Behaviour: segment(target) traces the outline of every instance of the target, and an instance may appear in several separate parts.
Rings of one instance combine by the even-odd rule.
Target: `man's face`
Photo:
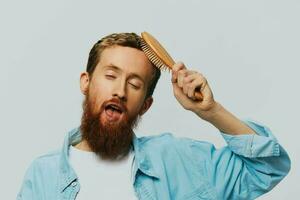
[[[132,129],[138,117],[147,111],[152,102],[152,97],[145,99],[146,93],[152,77],[153,71],[153,66],[143,52],[134,48],[118,46],[114,46],[106,49],[102,52],[100,61],[96,67],[91,78],[86,72],[81,75],[81,90],[86,96],[84,104],[84,112],[82,122],[83,135],[95,153],[103,154],[107,157],[113,157],[117,154],[127,153],[121,151],[126,151],[131,142],[132,136]]]
[[[134,48],[117,46],[105,49],[102,53],[100,61],[95,70],[90,81],[89,88],[89,96],[94,104],[94,112],[98,112],[102,104],[106,101],[116,98],[120,99],[124,103],[125,109],[127,109],[129,117],[145,112],[144,108],[145,98],[148,86],[149,86],[153,71],[153,67],[143,52]],[[113,109],[111,109],[101,115],[101,119],[103,123],[108,122],[118,122],[124,118],[124,112],[118,112],[120,108],[116,105],[117,112],[109,112]]]

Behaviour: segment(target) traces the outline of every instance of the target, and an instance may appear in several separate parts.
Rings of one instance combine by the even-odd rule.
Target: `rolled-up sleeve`
[[[216,149],[213,145],[194,142],[192,149],[195,154],[200,149],[203,156],[203,148],[205,149],[207,170],[208,176],[222,199],[254,199],[263,194],[269,191],[276,185],[286,176],[290,169],[290,160],[288,154],[279,143],[269,128],[256,121],[250,120],[242,120],[245,124],[255,131],[256,134],[235,135],[231,135],[221,132],[221,133],[228,145],[220,149]]]
[[[255,131],[256,134],[252,134],[238,135],[237,136],[226,134],[222,132],[221,133],[223,137],[227,143],[229,147],[233,152],[242,156],[252,158],[259,157],[280,156],[280,146],[277,140],[268,127],[264,126],[258,122],[247,120],[242,120],[245,124]]]

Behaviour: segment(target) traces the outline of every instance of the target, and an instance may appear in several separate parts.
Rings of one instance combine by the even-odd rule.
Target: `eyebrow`
[[[110,64],[104,67],[105,70],[109,70],[109,69],[119,72],[123,71],[119,68],[119,67],[112,64]],[[145,82],[143,78],[137,74],[135,73],[130,73],[129,76],[131,78],[136,78],[142,81],[143,83],[144,85],[145,83]]]

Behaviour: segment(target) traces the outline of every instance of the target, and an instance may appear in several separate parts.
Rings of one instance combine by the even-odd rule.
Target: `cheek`
[[[100,108],[99,105],[98,100],[97,102],[95,94],[90,91],[89,90],[89,95],[88,100],[90,108],[91,108],[92,114],[96,114],[98,113]]]
[[[104,89],[100,89],[102,88],[95,87],[91,85],[91,87],[89,89],[89,100],[93,107],[93,111],[94,113],[98,113],[102,105],[102,103],[106,100],[105,98],[105,94],[108,92]]]
[[[144,103],[144,94],[136,94],[135,96],[134,94],[131,98],[128,103],[128,107],[130,107],[129,109],[136,114],[139,113],[142,108],[142,107]]]
[[[110,84],[108,84],[104,82],[99,80],[99,81],[92,82],[90,86],[90,94],[96,97],[96,99],[103,98],[101,97],[106,98],[110,95],[111,95],[111,89]]]

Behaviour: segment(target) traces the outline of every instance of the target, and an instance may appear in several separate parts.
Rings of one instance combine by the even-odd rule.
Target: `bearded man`
[[[17,200],[55,200],[59,199],[70,200],[107,199],[140,199],[144,200],[157,199],[164,200],[215,199],[253,199],[269,191],[284,178],[290,169],[290,160],[285,150],[281,147],[269,128],[257,122],[240,120],[228,111],[218,102],[214,98],[207,80],[201,73],[186,69],[183,63],[178,62],[172,67],[172,83],[175,97],[185,109],[194,113],[204,120],[215,126],[228,144],[221,149],[217,149],[210,143],[187,138],[178,138],[169,133],[146,137],[136,137],[134,130],[141,116],[146,113],[151,106],[153,101],[152,95],[160,76],[160,70],[152,64],[141,49],[141,38],[134,33],[120,33],[109,35],[98,41],[90,51],[86,71],[80,75],[80,89],[85,97],[81,125],[67,133],[62,149],[42,156],[34,160],[26,172]],[[195,91],[200,88],[204,101],[195,101]]]

